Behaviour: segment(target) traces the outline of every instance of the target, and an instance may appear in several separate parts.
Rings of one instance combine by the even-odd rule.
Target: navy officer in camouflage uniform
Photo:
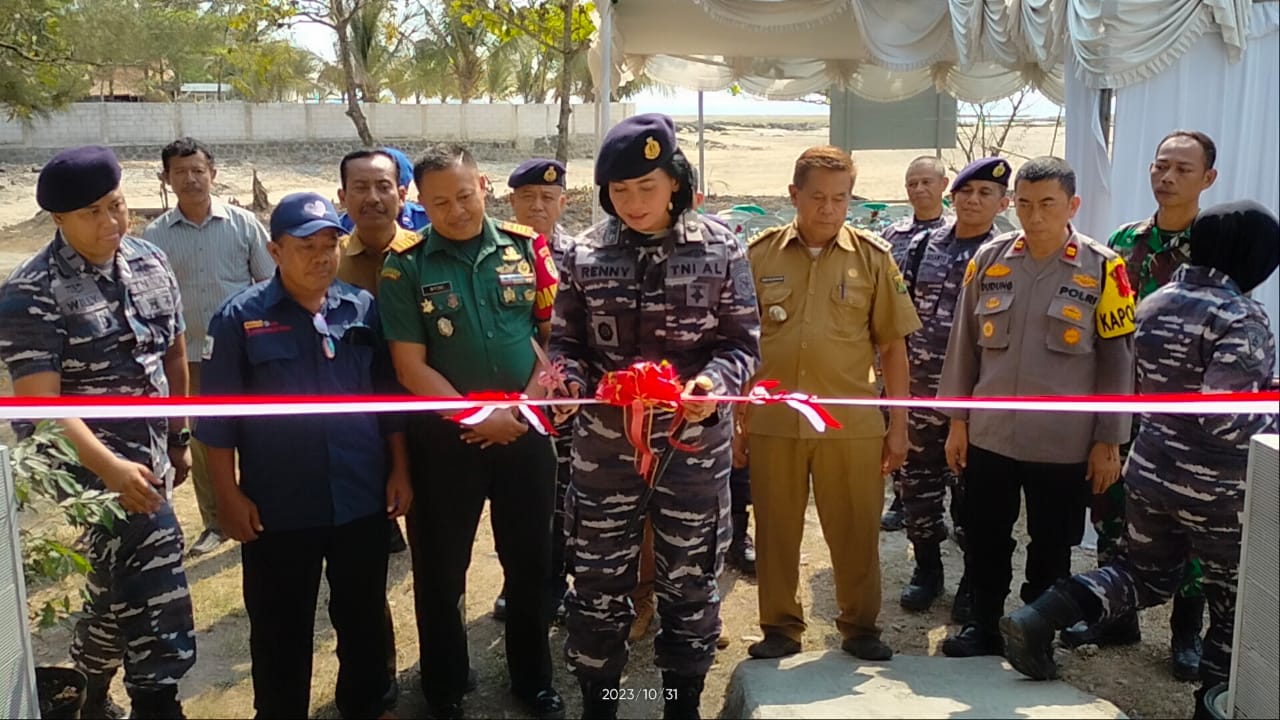
[[[1200,668],[1201,687],[1196,693],[1196,717],[1208,717],[1200,702],[1206,689],[1228,680],[1231,660],[1249,442],[1253,435],[1267,431],[1274,419],[1268,415],[1191,415],[1145,414],[1124,470],[1127,537],[1118,556],[1106,567],[1067,579],[1000,622],[1009,662],[1022,673],[1038,680],[1057,676],[1051,645],[1054,631],[1082,620],[1094,622],[1167,602],[1183,582],[1185,565],[1193,558],[1201,559],[1210,617]],[[1211,206],[1191,226],[1189,263],[1175,270],[1169,283],[1149,296],[1137,309],[1136,356],[1142,394],[1248,392],[1267,388],[1275,361],[1275,341],[1262,305],[1246,295],[1274,271],[1280,261],[1280,226],[1272,214],[1257,203],[1246,201]]]
[[[912,397],[936,397],[948,341],[966,267],[980,245],[995,236],[994,217],[1008,208],[1007,186],[1012,174],[1008,161],[993,156],[975,160],[957,174],[951,189],[956,222],[916,236],[894,257],[903,274],[924,327],[908,339]],[[903,505],[907,535],[913,546],[916,565],[910,581],[901,592],[900,606],[911,611],[927,611],[943,589],[944,581],[940,548],[948,533],[943,517],[943,503],[948,487],[952,488],[951,518],[957,525],[957,538],[962,538],[958,523],[962,498],[959,480],[947,467],[944,446],[950,422],[946,415],[930,408],[913,408],[909,414],[909,457],[904,467],[896,475],[896,488]],[[966,622],[969,612],[967,581],[962,577],[952,610],[953,621]]]
[[[551,355],[564,359],[570,394],[591,394],[606,372],[625,369],[638,361],[670,361],[690,391],[696,382],[716,394],[739,394],[759,363],[759,324],[752,278],[742,246],[727,228],[701,217],[693,209],[693,168],[676,146],[675,126],[668,116],[647,113],[626,119],[607,134],[597,156],[595,174],[601,205],[610,217],[583,234],[566,257],[550,342]],[[646,509],[654,528],[660,630],[655,640],[656,663],[662,669],[665,717],[697,717],[704,677],[713,662],[720,627],[717,579],[729,540],[730,408],[687,398],[683,407],[689,424],[681,441],[701,448],[695,455],[671,448],[665,436],[673,414],[657,411],[652,422],[652,445],[656,453],[678,452]],[[630,650],[626,639],[636,611],[628,598],[637,582],[641,535],[629,523],[646,484],[634,465],[636,451],[625,437],[622,408],[587,404],[577,414],[573,437],[573,476],[567,504],[570,513],[569,568],[575,582],[566,599],[566,657],[583,690],[585,718],[615,717],[619,699],[643,699],[635,689],[618,687]]]
[[[17,268],[0,289],[0,358],[7,364],[17,396],[186,396],[188,379],[182,311],[177,282],[163,253],[150,243],[129,235],[129,213],[120,184],[121,168],[112,150],[99,145],[62,150],[42,169],[37,184],[37,203],[51,215],[58,228],[52,241]],[[164,485],[184,481],[191,463],[186,418],[156,418],[133,420],[60,420],[67,438],[75,446],[80,464],[70,469],[83,487],[116,492],[127,515],[109,528],[96,524],[88,534],[90,571],[84,615],[77,622],[70,654],[75,665],[89,677],[85,717],[120,717],[122,712],[109,701],[108,687],[122,663],[134,718],[181,717],[177,683],[195,663],[195,642],[191,601],[182,562],[183,536]]]
[[[891,246],[895,261],[906,274],[902,262],[907,248],[914,241],[944,227],[954,221],[954,215],[946,210],[943,199],[947,186],[946,168],[941,159],[931,156],[918,156],[909,164],[905,174],[904,187],[913,210],[912,217],[899,219],[880,234]],[[900,472],[895,473],[894,500],[882,517],[881,524],[883,530],[898,530],[903,528],[907,520],[904,502],[898,487]]]

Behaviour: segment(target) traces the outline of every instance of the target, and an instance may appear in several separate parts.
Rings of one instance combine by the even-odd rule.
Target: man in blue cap
[[[7,365],[17,396],[186,396],[188,377],[182,305],[176,280],[162,251],[129,233],[129,213],[120,184],[121,168],[112,150],[101,146],[84,146],[61,151],[42,169],[37,184],[37,204],[51,215],[58,229],[51,242],[17,268],[0,289],[0,359]],[[157,417],[134,420],[60,419],[64,435],[76,449],[78,464],[68,468],[84,488],[116,492],[127,515],[110,526],[94,525],[87,534],[90,570],[84,614],[76,624],[70,655],[88,680],[85,717],[122,717],[122,711],[109,700],[108,689],[116,670],[123,665],[133,718],[182,717],[177,684],[195,662],[195,641],[191,601],[182,562],[183,536],[171,504],[171,486],[185,480],[191,464],[186,417]],[[32,432],[30,423],[14,424],[20,437]]]
[[[322,569],[329,582],[329,614],[337,635],[339,665],[335,702],[343,718],[382,716],[387,682],[385,615],[388,554],[387,521],[404,515],[412,501],[403,431],[394,416],[351,412],[343,414],[206,418],[197,429],[206,446],[222,526],[228,537],[241,542],[244,603],[249,618],[254,704],[259,717],[306,717],[310,698],[315,609]],[[315,192],[286,195],[272,213],[268,247],[279,268],[272,280],[246,289],[229,299],[210,322],[211,351],[204,361],[205,381],[209,394],[364,395],[394,391],[394,377],[373,294],[336,279],[340,254],[338,218],[331,204]]]
[[[967,264],[980,245],[995,235],[994,218],[1008,207],[1007,186],[1012,173],[1007,161],[997,156],[975,160],[958,173],[950,189],[956,221],[916,236],[895,256],[924,327],[908,338],[912,397],[935,397],[954,313]],[[916,567],[899,600],[904,610],[927,611],[943,589],[943,570],[940,549],[948,534],[942,511],[948,486],[952,489],[951,516],[954,523],[960,516],[960,486],[957,477],[949,470],[943,450],[950,421],[944,414],[925,407],[909,411],[909,457],[896,476],[898,493],[902,500],[907,534],[913,546]],[[967,622],[969,602],[966,582],[962,577],[952,608],[953,621]]]
[[[397,221],[402,228],[416,232],[426,227],[430,222],[428,215],[424,207],[418,202],[411,200],[405,197]],[[397,183],[400,190],[407,195],[409,189],[413,183],[413,162],[401,151],[392,147],[383,147],[378,150],[389,156],[395,161],[397,168]],[[339,222],[343,231],[349,233],[356,229],[356,223],[350,216],[349,212],[344,212],[339,218]]]

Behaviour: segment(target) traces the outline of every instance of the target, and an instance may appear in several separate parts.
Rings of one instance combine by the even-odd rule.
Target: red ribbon
[[[659,363],[645,361],[636,363],[626,369],[607,373],[602,379],[594,395],[597,400],[623,409],[625,434],[636,451],[636,466],[639,473],[648,483],[653,483],[657,462],[650,438],[652,429],[653,413],[657,408],[676,412],[667,434],[671,448],[694,453],[698,448],[677,441],[677,431],[683,427],[684,414],[681,405],[684,386],[677,377],[674,367],[666,361]]]

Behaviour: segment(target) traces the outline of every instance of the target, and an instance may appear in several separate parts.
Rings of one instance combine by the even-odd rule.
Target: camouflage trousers
[[[946,464],[945,443],[949,428],[949,418],[933,410],[912,408],[909,414],[909,453],[906,463],[894,476],[895,489],[902,502],[907,536],[913,544],[939,544],[947,538],[947,528],[944,519],[944,502],[948,487],[952,496],[950,514],[952,521],[957,527],[957,538],[962,537],[959,524],[963,494],[962,485]]]
[[[1105,567],[1120,553],[1123,546],[1126,526],[1126,492],[1123,477],[1101,494],[1092,495],[1090,507],[1090,520],[1097,535],[1097,567]],[[1189,598],[1203,597],[1202,579],[1203,573],[1202,564],[1198,558],[1193,557],[1187,562],[1185,575],[1178,591],[1178,595]],[[1121,457],[1126,459],[1133,444],[1129,443],[1121,447]],[[1134,436],[1138,429],[1138,419],[1134,419]]]
[[[154,514],[131,513],[115,523],[110,531],[99,525],[90,530],[88,560],[92,567],[87,579],[88,600],[84,608],[85,616],[76,623],[70,655],[77,666],[89,675],[111,675],[123,664],[128,690],[155,690],[175,685],[195,663],[196,651],[192,605],[182,561],[184,538],[170,504],[165,504]]]
[[[631,597],[638,583],[643,522],[631,533],[628,525],[646,486],[634,465],[635,451],[623,435],[622,412],[615,407],[589,406],[581,409],[574,430],[572,482],[566,498],[567,524],[566,563],[574,581],[566,597],[566,657],[570,670],[581,678],[603,680],[621,676],[629,657],[628,635],[636,612]],[[647,511],[654,530],[655,581],[659,630],[654,641],[656,666],[685,676],[704,676],[713,662],[720,630],[720,597],[717,580],[730,539],[728,483],[731,463],[729,423],[723,422],[714,428],[691,427],[680,440],[700,448],[696,453],[677,452],[649,502]],[[662,433],[670,425],[669,413],[655,418],[652,445],[659,456],[671,451]]]
[[[1238,572],[1242,535],[1240,514],[1243,510],[1242,498],[1222,496],[1206,500],[1186,496],[1148,482],[1130,479],[1126,486],[1125,515],[1128,532],[1120,551],[1107,566],[1075,577],[1099,598],[1104,620],[1130,611],[1167,603],[1184,580],[1187,563],[1194,557],[1202,559],[1203,586],[1210,617],[1200,668],[1201,678],[1207,687],[1227,680],[1231,661]]]

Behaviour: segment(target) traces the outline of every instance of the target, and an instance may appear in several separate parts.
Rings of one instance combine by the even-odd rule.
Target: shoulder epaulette
[[[780,225],[761,230],[754,235],[747,239],[746,244],[749,247],[767,238],[772,237],[786,229],[789,225]]]
[[[502,221],[497,224],[498,229],[510,234],[526,238],[533,238],[539,234],[530,226],[510,221]]]
[[[877,234],[868,230],[849,226],[855,236],[872,246],[886,253],[890,253],[893,246]]]
[[[394,252],[398,254],[405,252],[421,244],[424,240],[424,234],[426,230],[422,232],[414,233],[410,236],[405,234],[398,234],[389,247],[390,251]]]

